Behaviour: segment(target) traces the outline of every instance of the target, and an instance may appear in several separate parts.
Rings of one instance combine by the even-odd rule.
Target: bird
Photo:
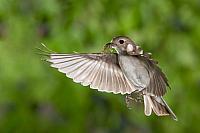
[[[73,79],[74,82],[79,83],[84,86],[88,86],[93,89],[103,92],[125,95],[126,102],[128,105],[130,100],[135,100],[142,99],[144,106],[144,114],[149,117],[152,113],[152,111],[158,116],[171,116],[171,118],[177,121],[177,118],[174,112],[170,108],[163,98],[167,91],[167,88],[170,88],[167,77],[165,75],[159,67],[158,62],[152,59],[152,54],[150,53],[144,52],[140,46],[136,44],[133,40],[126,36],[118,36],[112,38],[111,42],[104,45],[103,51],[96,53],[57,53],[49,49],[44,45],[42,45],[48,49],[46,50],[38,49],[43,52],[42,54],[46,56],[45,61],[50,62],[50,66],[54,68],[58,69],[58,71],[65,74],[69,78]]]

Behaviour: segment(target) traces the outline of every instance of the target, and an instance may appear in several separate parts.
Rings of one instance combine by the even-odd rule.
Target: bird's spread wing
[[[167,89],[166,90],[167,86],[169,87],[168,81],[165,75],[162,71],[157,65],[158,64],[156,64],[150,60],[146,59],[142,57],[141,56],[141,60],[143,60],[145,62],[147,69],[149,73],[150,79],[150,83],[146,89],[146,92],[150,94],[152,94],[158,96],[162,96],[166,93]]]
[[[47,61],[50,62],[52,67],[57,68],[59,72],[65,73],[67,77],[72,78],[74,82],[79,83],[80,83],[85,86],[90,86],[90,88],[96,89],[100,91],[111,92],[115,93],[115,94],[119,93],[124,94],[129,94],[134,91],[135,91],[135,89],[123,73],[118,64],[117,58],[117,54],[105,54],[101,53],[89,54],[81,54],[76,53],[72,54],[48,54],[49,58]]]

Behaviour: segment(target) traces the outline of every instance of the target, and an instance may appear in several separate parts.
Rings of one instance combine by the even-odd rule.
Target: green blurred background
[[[82,133],[86,132],[91,133],[129,133],[133,132],[137,133],[156,132],[160,133],[187,132],[195,133],[200,131],[200,70],[200,0],[116,0],[114,1],[108,0],[23,0],[0,0],[0,133],[9,132],[14,133],[51,132]],[[40,43],[44,43],[48,47],[53,50],[59,52],[96,52],[101,51],[104,44],[110,41],[113,37],[119,35],[126,35],[130,37],[146,51],[153,53],[154,59],[158,60],[162,70],[167,74],[171,88],[164,97],[169,105],[177,115],[179,121],[177,122],[168,117],[158,117],[153,114],[149,117],[144,116],[143,105],[139,104],[134,105],[132,110],[127,109],[123,96],[98,92],[74,83],[63,74],[54,69],[49,67],[49,64],[40,60],[41,57],[35,54],[35,47],[41,47]]]

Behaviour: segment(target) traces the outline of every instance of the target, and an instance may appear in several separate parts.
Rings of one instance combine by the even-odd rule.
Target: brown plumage
[[[65,73],[67,77],[72,78],[74,82],[79,83],[85,86],[90,86],[90,88],[105,92],[111,92],[115,94],[124,94],[139,93],[143,96],[144,104],[144,111],[145,115],[149,116],[153,110],[156,115],[160,116],[171,115],[174,120],[178,120],[175,115],[166,103],[162,97],[166,92],[166,88],[169,87],[168,81],[165,75],[157,65],[157,62],[152,59],[150,54],[146,53],[130,39],[124,36],[119,36],[112,39],[111,43],[106,44],[105,47],[104,52],[100,53],[83,54],[77,53],[67,54],[47,53],[48,58],[47,61],[50,62],[52,67],[57,68],[59,72]],[[113,47],[116,51],[116,53],[109,52]]]

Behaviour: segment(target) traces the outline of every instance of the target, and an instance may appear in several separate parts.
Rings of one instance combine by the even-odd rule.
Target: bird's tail
[[[150,114],[151,116],[152,109],[156,115],[160,116],[164,116],[169,115],[175,120],[177,120],[177,118],[175,114],[173,112],[169,107],[162,97],[160,96],[155,96],[143,95],[144,99],[144,111],[145,115],[149,116]]]

